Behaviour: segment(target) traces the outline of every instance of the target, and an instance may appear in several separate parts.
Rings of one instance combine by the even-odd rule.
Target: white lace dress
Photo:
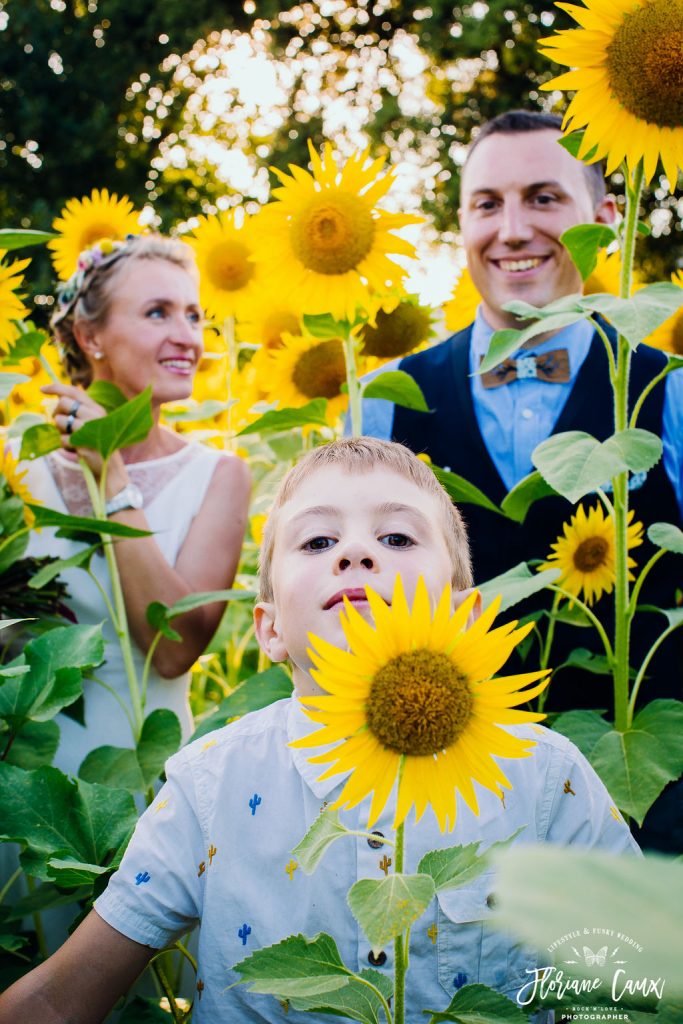
[[[198,444],[189,444],[170,455],[149,461],[127,465],[128,475],[143,493],[145,514],[158,546],[169,564],[174,564],[192,522],[202,503],[221,453]],[[64,772],[75,775],[86,754],[100,745],[132,747],[133,739],[130,724],[118,701],[105,687],[91,680],[84,682],[85,728],[63,713],[56,718],[62,737],[53,763]],[[96,585],[82,569],[68,569],[61,574],[70,591],[69,604],[79,623],[103,623],[106,662],[95,670],[97,676],[110,687],[129,705],[128,683],[120,648],[103,599]],[[78,464],[56,452],[33,462],[21,464],[21,468],[29,467],[25,482],[34,498],[46,506],[71,515],[93,515],[83,477]],[[157,708],[169,708],[178,715],[185,741],[193,730],[188,698],[189,674],[165,680],[152,669],[149,678],[145,715]],[[82,546],[73,541],[57,537],[55,529],[43,529],[32,534],[27,555],[70,558]],[[91,568],[111,600],[111,585],[104,555],[96,554],[91,561]],[[144,655],[134,646],[135,661],[141,677]]]

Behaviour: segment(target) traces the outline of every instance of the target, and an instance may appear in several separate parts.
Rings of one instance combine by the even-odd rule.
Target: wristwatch
[[[105,513],[107,517],[115,513],[128,509],[142,509],[144,502],[143,496],[139,487],[133,483],[129,483],[121,490],[105,503]]]

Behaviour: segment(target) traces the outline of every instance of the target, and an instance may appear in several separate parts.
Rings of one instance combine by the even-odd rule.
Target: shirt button
[[[387,960],[387,954],[383,951],[381,951],[375,956],[371,949],[368,955],[368,961],[372,966],[379,967],[383,966]]]
[[[521,413],[522,417],[527,420],[531,419],[534,415],[533,411],[529,408],[524,408]]]
[[[494,893],[489,893],[486,898],[486,904],[488,908],[493,909],[497,905],[497,901],[496,897]]]
[[[378,849],[384,846],[385,844],[379,840],[368,838],[367,840],[368,846],[372,849]],[[373,831],[372,835],[384,838],[384,834],[379,831]]]

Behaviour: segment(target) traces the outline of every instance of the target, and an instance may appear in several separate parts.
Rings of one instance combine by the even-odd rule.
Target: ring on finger
[[[75,420],[75,415],[73,411],[66,417],[65,431],[69,436],[73,431],[74,424]]]
[[[74,402],[70,410],[68,415],[75,417],[82,403],[78,400],[74,400]]]

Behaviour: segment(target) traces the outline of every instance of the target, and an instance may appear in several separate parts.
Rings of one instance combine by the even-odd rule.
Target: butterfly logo
[[[591,966],[596,965],[601,967],[605,965],[607,957],[607,952],[608,946],[604,946],[596,952],[594,952],[588,947],[584,945],[583,950],[584,961],[586,966]]]

